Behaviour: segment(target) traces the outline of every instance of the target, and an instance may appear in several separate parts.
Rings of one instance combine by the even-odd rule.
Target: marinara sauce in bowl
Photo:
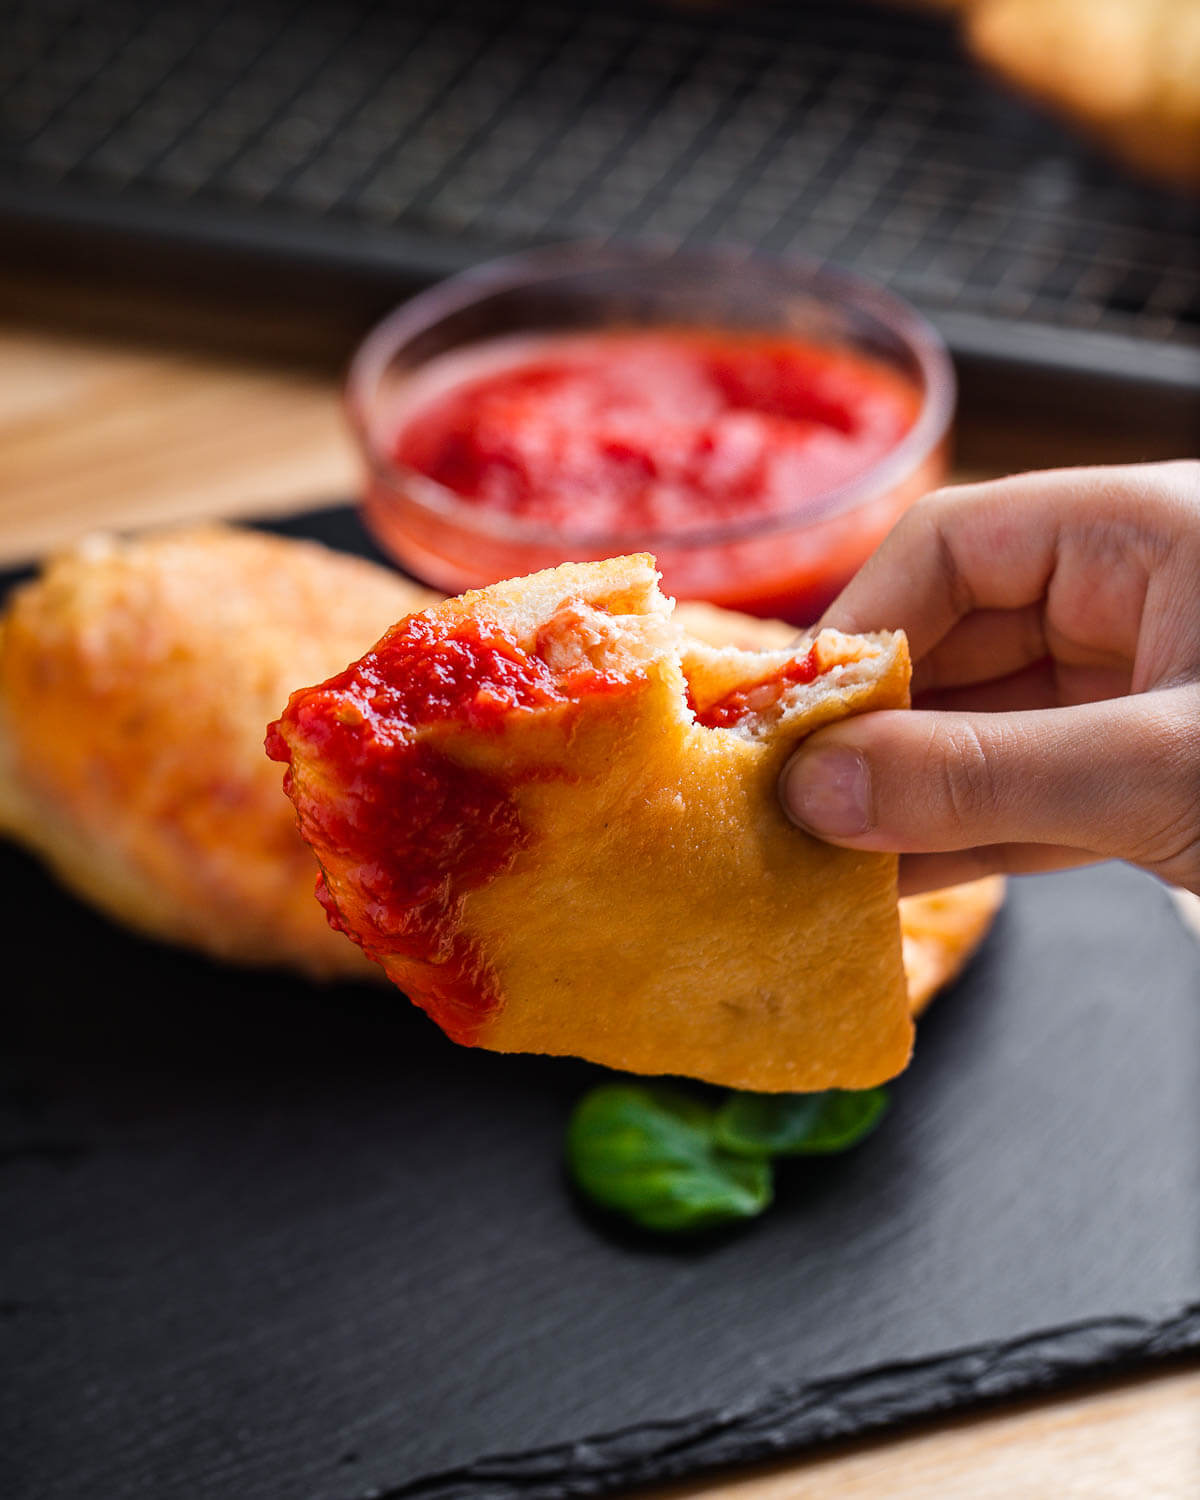
[[[767,261],[721,253],[565,247],[495,262],[444,283],[404,304],[368,337],[351,367],[347,402],[367,463],[364,515],[377,537],[406,570],[453,593],[558,564],[648,550],[656,556],[667,593],[805,623],[817,617],[909,504],[941,481],[954,398],[954,376],[943,345],[928,324],[898,299],[855,276],[823,266]]]

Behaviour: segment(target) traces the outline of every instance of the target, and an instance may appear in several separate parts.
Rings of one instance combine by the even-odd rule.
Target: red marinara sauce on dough
[[[789,686],[813,682],[822,673],[815,643],[803,658],[793,662],[776,674],[750,686],[733,690],[696,713],[696,722],[710,728],[730,728],[778,697]]]
[[[630,537],[656,553],[668,592],[795,619],[811,619],[874,547],[902,507],[940,476],[940,455],[898,494],[882,496],[861,510],[807,526],[804,506],[871,471],[914,428],[923,395],[904,374],[855,350],[777,334],[666,326],[506,339],[442,355],[411,380],[404,401],[378,436],[388,460],[399,469],[435,481],[485,518],[535,526],[564,539],[558,556],[533,550],[526,561],[507,549],[492,562],[484,535],[475,544],[477,564],[499,576],[523,572],[589,551],[570,537],[613,538],[612,545],[589,552],[594,557],[627,550]],[[719,544],[717,557],[703,557],[694,537],[731,524],[762,524],[759,542]],[[368,498],[369,515],[387,532],[386,507]],[[795,530],[771,525],[795,517]]]
[[[267,729],[266,754],[288,766],[284,784],[323,868],[316,889],[330,922],[386,967],[402,969],[421,982],[417,999],[452,1039],[469,1045],[500,1002],[493,974],[457,924],[462,897],[505,869],[525,842],[514,792],[517,778],[492,774],[453,759],[421,732],[448,720],[483,734],[499,733],[514,712],[570,704],[589,694],[618,692],[628,681],[590,668],[556,674],[539,655],[527,652],[501,626],[474,619],[441,619],[415,615],[400,622],[361,660],[320,686],[294,692],[281,718]],[[317,798],[306,795],[292,770],[294,741],[301,761],[315,752],[334,785]],[[337,887],[336,905],[327,883],[327,871]]]

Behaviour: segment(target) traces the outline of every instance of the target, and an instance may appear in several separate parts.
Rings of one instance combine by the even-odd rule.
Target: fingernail
[[[855,751],[838,746],[799,752],[785,769],[782,786],[784,807],[791,819],[820,837],[850,837],[863,833],[871,826],[869,769],[863,756]]]

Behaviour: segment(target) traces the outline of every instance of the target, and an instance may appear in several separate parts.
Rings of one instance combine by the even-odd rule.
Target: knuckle
[[[945,486],[926,493],[905,512],[898,524],[906,525],[914,529],[937,533],[942,530],[949,514],[961,509],[966,486]]]
[[[1170,707],[1152,728],[1158,754],[1148,751],[1147,762],[1157,763],[1154,815],[1142,818],[1133,859],[1169,879],[1193,889],[1200,878],[1200,687],[1170,689]]]
[[[919,502],[920,508],[924,510],[927,515],[933,515],[946,509],[955,503],[957,489],[953,486],[941,486],[925,494]]]
[[[1129,521],[1145,535],[1154,536],[1161,532],[1160,540],[1167,552],[1189,532],[1200,513],[1200,459],[1177,459],[1159,463],[1137,465],[1125,470],[1124,497]]]
[[[1200,502],[1200,459],[1187,458],[1168,461],[1159,467],[1170,489],[1181,498],[1194,504]]]
[[[974,486],[952,486],[938,489],[926,494],[902,519],[901,524],[908,522],[913,532],[920,536],[924,547],[932,551],[942,587],[957,614],[965,614],[973,602],[971,589],[965,576],[957,554],[954,537],[965,504]]]
[[[1144,832],[1132,857],[1133,862],[1151,870],[1166,880],[1192,890],[1200,890],[1200,828],[1194,807],[1187,809],[1177,809],[1174,815]]]
[[[1181,773],[1171,777],[1170,803],[1149,831],[1152,852],[1159,861],[1172,864],[1186,864],[1190,859],[1194,864],[1200,857],[1200,769],[1194,755],[1187,757]]]
[[[976,727],[968,722],[949,726],[942,738],[937,760],[942,806],[951,831],[965,846],[982,842],[981,830],[988,828],[994,820],[999,804],[998,786],[992,759]]]

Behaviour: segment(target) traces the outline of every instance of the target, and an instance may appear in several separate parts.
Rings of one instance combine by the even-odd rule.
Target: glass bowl
[[[442,283],[404,303],[369,334],[353,360],[347,386],[348,413],[365,461],[364,516],[380,543],[408,572],[451,594],[558,564],[648,550],[656,556],[666,593],[805,623],[816,618],[911,503],[942,480],[955,397],[954,373],[943,344],[928,323],[899,299],[858,276],[822,264],[761,259],[726,251],[686,251],[570,245],[497,260]],[[921,397],[917,420],[884,456],[840,486],[801,497],[784,511],[729,516],[663,531],[556,525],[483,507],[395,460],[389,452],[403,419],[430,396],[429,365],[445,356],[496,340],[650,327],[765,333],[861,353],[906,377]]]

